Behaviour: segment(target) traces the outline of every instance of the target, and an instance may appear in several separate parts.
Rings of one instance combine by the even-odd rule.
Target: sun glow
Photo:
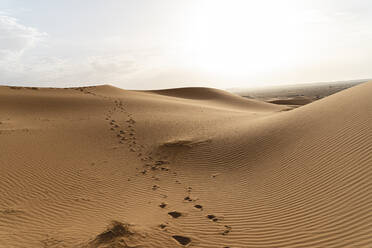
[[[301,29],[298,20],[298,13],[291,8],[294,4],[284,1],[246,1],[242,0],[228,1],[215,1],[209,0],[198,4],[196,17],[190,27],[189,39],[187,44],[191,63],[205,72],[221,76],[229,76],[233,75],[236,77],[258,74],[263,72],[282,69],[293,65],[299,59],[297,55],[302,46],[305,41],[304,30]]]

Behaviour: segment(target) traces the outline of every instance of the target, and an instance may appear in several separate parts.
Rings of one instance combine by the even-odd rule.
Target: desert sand
[[[102,86],[62,89],[42,88],[0,87],[0,248],[67,247],[217,247],[224,248],[261,247],[372,247],[372,82],[358,85],[294,109],[282,104],[274,104],[242,97],[220,90],[205,88],[187,88],[152,91],[128,91],[106,85]]]

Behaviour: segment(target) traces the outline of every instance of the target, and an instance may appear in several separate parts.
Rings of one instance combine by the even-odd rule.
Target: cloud
[[[34,48],[42,41],[48,36],[45,32],[41,32],[35,28],[26,26],[19,23],[19,21],[15,18],[11,17],[4,12],[0,12],[0,76],[1,74],[0,80],[3,81],[9,79],[13,77],[17,77],[19,72],[24,70],[24,65],[22,62],[25,52]]]
[[[9,59],[14,59],[22,56],[25,51],[34,47],[41,41],[46,38],[47,34],[43,32],[38,31],[36,28],[25,26],[19,23],[17,19],[0,13],[0,60]]]
[[[53,54],[55,50],[59,50],[68,49],[52,43],[50,39],[45,39],[48,37],[47,33],[39,31],[37,28],[23,25],[16,19],[0,11],[0,84],[13,84],[32,85],[37,84],[41,86],[51,85],[55,83],[62,86],[81,84],[85,82],[100,83],[122,81],[129,77],[127,76],[139,71],[140,67],[133,57],[122,53],[101,55],[89,54],[82,56],[66,57]],[[40,43],[45,43],[46,46],[40,46]]]
[[[121,54],[116,55],[92,56],[73,58],[61,58],[54,56],[46,56],[44,57],[27,55],[18,60],[8,60],[6,64],[0,62],[0,84],[13,84],[27,86],[54,86],[65,87],[90,84],[100,84],[122,82],[129,80],[133,75],[142,71],[144,69],[136,61]]]
[[[70,58],[62,59],[54,57],[49,57],[41,59],[28,69],[26,73],[31,81],[42,83],[55,82],[65,86],[90,82],[95,84],[110,83],[124,80],[133,73],[137,72],[142,68],[133,60],[122,55],[107,55],[105,56],[90,56],[72,59]]]

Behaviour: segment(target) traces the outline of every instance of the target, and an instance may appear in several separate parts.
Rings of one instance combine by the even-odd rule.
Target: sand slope
[[[243,98],[218,90],[203,88],[190,88],[154,91],[128,91],[109,86],[103,86],[68,89],[39,89],[0,87],[0,247],[252,247],[372,247],[372,100],[372,83],[365,83],[288,112],[286,107]]]

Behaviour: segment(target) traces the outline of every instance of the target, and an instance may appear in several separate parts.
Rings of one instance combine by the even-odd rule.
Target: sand
[[[153,91],[128,91],[106,85],[102,86],[64,89],[0,87],[0,248],[25,247],[219,247],[372,247],[372,82],[362,84],[294,109],[282,104],[273,104],[245,98],[219,90],[204,88],[189,88]]]

